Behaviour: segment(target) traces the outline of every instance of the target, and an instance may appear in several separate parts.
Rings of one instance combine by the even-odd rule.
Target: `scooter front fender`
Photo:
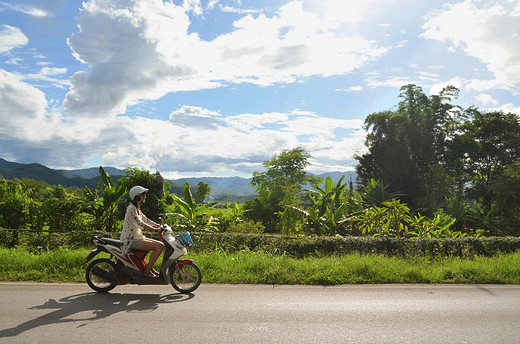
[[[179,268],[180,269],[182,270],[184,265],[189,262],[194,262],[194,260],[192,259],[180,259],[182,260],[178,260],[177,264]]]

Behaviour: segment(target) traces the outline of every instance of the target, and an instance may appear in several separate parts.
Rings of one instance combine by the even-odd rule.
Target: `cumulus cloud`
[[[47,101],[44,93],[36,88],[22,81],[22,76],[8,72],[4,70],[0,69],[0,105],[0,132],[4,135],[9,134],[17,123],[23,122],[27,129],[30,127],[32,121],[41,121],[45,116],[45,109],[47,106]]]
[[[186,7],[195,10],[199,1],[186,1],[179,6],[174,3],[150,0],[117,2],[106,0],[92,0],[85,3],[79,17],[79,31],[69,38],[68,43],[77,59],[87,65],[88,69],[76,73],[70,80],[72,86],[64,102],[64,108],[72,115],[91,117],[113,116],[124,113],[127,107],[143,100],[157,99],[171,92],[212,88],[233,83],[249,83],[262,86],[267,86],[279,83],[291,83],[313,75],[329,76],[347,74],[371,60],[385,54],[388,49],[357,35],[347,34],[341,27],[341,16],[329,7],[320,13],[305,11],[302,1],[293,1],[283,6],[272,16],[247,14],[234,22],[232,31],[218,36],[213,41],[204,41],[195,33],[189,33],[190,20],[186,13]],[[339,6],[342,2],[332,1],[331,5]]]
[[[26,45],[29,41],[25,34],[18,28],[8,25],[0,25],[0,53],[5,53],[17,47]]]
[[[506,103],[508,104],[504,104],[499,108],[495,110],[499,110],[504,112],[507,113],[509,113],[520,114],[520,107],[516,107],[511,103]],[[520,9],[520,4],[519,7]]]
[[[493,105],[498,105],[498,101],[488,94],[481,94],[476,97],[477,102],[485,106],[490,104]]]
[[[262,162],[284,149],[291,149],[302,145],[313,157],[313,170],[330,171],[331,166],[346,171],[352,164],[353,155],[363,149],[364,138],[363,121],[320,117],[312,112],[295,110],[288,113],[249,113],[227,116],[202,107],[183,106],[172,112],[167,120],[122,116],[103,118],[65,118],[49,110],[44,94],[36,88],[26,83],[17,75],[1,71],[0,76],[0,133],[0,156],[17,161],[34,161],[34,156],[38,155],[38,162],[57,168],[72,168],[85,167],[87,160],[100,156],[103,164],[123,168],[130,166],[162,171],[170,178],[182,175],[234,175],[249,176],[253,171],[261,169]]]
[[[223,121],[220,114],[200,107],[190,106],[185,105],[170,114],[170,121],[176,125],[194,128],[206,128],[208,129],[215,128],[223,123]]]
[[[450,43],[453,49],[461,49],[466,55],[477,58],[486,65],[488,71],[493,74],[494,78],[489,80],[473,80],[467,87],[479,91],[483,91],[498,87],[506,89],[512,89],[517,87],[520,79],[520,33],[520,21],[517,2],[509,1],[486,2],[473,0],[464,1],[445,5],[442,10],[430,13],[424,25],[421,37]]]

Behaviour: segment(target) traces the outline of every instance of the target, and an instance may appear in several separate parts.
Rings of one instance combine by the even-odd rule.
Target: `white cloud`
[[[430,95],[438,95],[442,90],[443,89],[448,86],[453,86],[459,89],[460,89],[465,85],[465,81],[459,77],[454,77],[456,78],[451,78],[450,80],[443,82],[434,84],[430,89]]]
[[[32,120],[40,120],[44,118],[44,113],[47,103],[43,92],[32,86],[23,82],[21,76],[0,69],[0,105],[0,132],[5,135],[12,133],[13,126],[17,123],[23,122],[25,128],[30,127]]]
[[[17,47],[26,45],[29,41],[25,35],[19,28],[7,25],[0,25],[0,53],[5,53]]]
[[[203,11],[202,7],[200,3],[202,1],[198,0],[184,0],[183,5],[184,10],[187,12],[192,12],[197,15],[201,15]]]
[[[170,121],[176,125],[195,128],[206,128],[208,129],[215,128],[223,123],[221,115],[216,112],[205,109],[200,107],[190,106],[185,105],[170,114]]]
[[[60,88],[64,89],[69,86],[68,80],[62,78],[62,79],[56,78],[60,76],[65,77],[68,70],[65,68],[59,68],[45,67],[41,69],[39,73],[33,74],[25,74],[23,77],[24,80],[36,80],[41,81],[48,82],[54,87]]]
[[[491,95],[487,94],[481,94],[475,97],[475,98],[478,103],[484,106],[491,104],[492,105],[497,105],[498,103],[498,101],[494,99]]]
[[[508,104],[504,104],[499,108],[496,110],[502,111],[506,113],[509,113],[520,114],[520,105],[519,107],[515,107],[512,103],[506,103]]]
[[[170,175],[214,175],[230,176],[235,175],[248,176],[255,170],[261,169],[261,163],[283,149],[290,149],[301,146],[313,156],[313,169],[329,170],[333,169],[348,170],[352,164],[353,154],[363,149],[364,141],[363,121],[320,117],[314,113],[295,110],[289,113],[277,113],[239,114],[226,117],[217,112],[197,106],[183,106],[173,112],[167,120],[123,116],[104,118],[66,118],[50,110],[44,94],[35,87],[24,82],[21,76],[0,70],[0,156],[17,161],[34,161],[34,156],[38,155],[38,162],[57,168],[78,168],[94,157],[101,157],[102,164],[123,168],[130,166],[166,172]]]
[[[346,93],[353,92],[359,92],[364,90],[363,86],[353,86],[343,89],[337,89],[334,91],[341,92],[348,92]]]
[[[259,13],[262,11],[255,9],[245,9],[229,6],[227,6],[219,5],[220,10],[223,12],[233,13],[244,14],[254,14]]]
[[[281,83],[291,83],[313,75],[327,76],[348,74],[369,61],[385,54],[389,50],[359,36],[346,34],[341,28],[341,16],[333,10],[343,2],[326,2],[327,7],[320,13],[305,11],[300,1],[294,1],[285,5],[273,16],[247,14],[233,23],[233,30],[217,37],[212,41],[202,41],[196,33],[188,33],[190,22],[183,7],[161,1],[145,0],[137,2],[116,2],[105,0],[92,0],[85,3],[79,18],[80,31],[69,38],[68,42],[76,58],[90,67],[75,74],[71,79],[71,89],[63,104],[69,114],[94,117],[111,116],[124,113],[127,107],[141,100],[157,99],[170,92],[212,88],[231,83],[249,83],[265,86]],[[199,2],[184,2],[192,7]]]
[[[19,4],[13,5],[8,3],[0,2],[0,5],[2,5],[13,11],[14,11],[26,14],[35,17],[45,17],[49,16],[49,13],[42,9],[29,5],[23,4]]]
[[[423,27],[424,32],[421,37],[434,40],[450,42],[453,49],[461,49],[466,55],[474,57],[480,60],[494,76],[495,80],[473,81],[470,88],[482,91],[495,87],[510,89],[516,88],[520,80],[520,35],[520,21],[516,12],[518,8],[517,2],[507,1],[487,2],[472,0],[466,0],[453,4],[448,4],[440,11],[430,13]]]
[[[377,80],[375,76],[371,76],[365,80],[368,86],[372,88],[385,87],[399,88],[406,84],[415,83],[414,81],[413,81],[408,77],[395,76],[386,78],[386,80]]]

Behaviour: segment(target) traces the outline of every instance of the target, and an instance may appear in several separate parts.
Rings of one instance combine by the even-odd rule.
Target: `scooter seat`
[[[102,237],[103,238],[99,238],[105,243],[110,245],[115,246],[120,248],[122,244],[120,241],[120,240],[108,238]]]
[[[110,238],[102,237],[96,237],[97,239],[102,241],[105,244],[111,245],[116,247],[121,248],[122,244],[120,240]],[[129,250],[134,253],[142,252],[146,252],[147,253],[148,251],[138,249],[134,248],[134,249]]]

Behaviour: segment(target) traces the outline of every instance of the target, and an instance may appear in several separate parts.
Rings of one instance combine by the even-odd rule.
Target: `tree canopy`
[[[262,221],[268,232],[280,231],[280,217],[286,205],[296,205],[300,203],[299,196],[304,186],[309,183],[317,182],[317,178],[305,172],[305,168],[309,165],[310,154],[305,151],[302,147],[298,147],[291,150],[285,150],[276,155],[262,164],[266,170],[262,172],[253,172],[253,176],[251,184],[256,187],[258,196],[253,201],[247,202],[245,206],[249,215],[253,220]]]
[[[499,221],[501,214],[496,212],[495,206],[501,202],[497,197],[497,181],[504,180],[504,171],[508,171],[510,176],[520,156],[520,123],[518,115],[496,111],[484,113],[473,107],[463,109],[451,102],[458,96],[459,90],[452,86],[445,87],[438,95],[425,96],[421,87],[412,84],[401,87],[400,100],[396,109],[371,114],[366,118],[365,125],[367,132],[366,145],[369,151],[357,157],[358,162],[357,169],[359,182],[365,186],[372,178],[382,180],[388,187],[388,191],[402,194],[401,200],[409,204],[411,208],[431,214],[439,208],[445,208],[450,212],[449,204],[453,205],[453,199],[457,199],[460,204],[469,204],[478,205],[481,216],[492,215]]]

